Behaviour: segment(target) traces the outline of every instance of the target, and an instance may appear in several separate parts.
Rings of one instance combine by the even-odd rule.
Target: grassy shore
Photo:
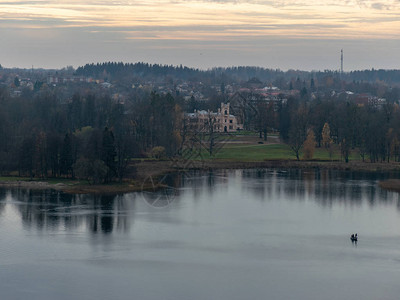
[[[207,160],[225,160],[247,162],[257,162],[271,160],[283,160],[288,161],[297,160],[293,152],[288,145],[275,143],[267,144],[230,144],[228,143],[221,148],[216,150],[212,157],[206,150],[202,149],[201,157]],[[317,148],[314,153],[313,160],[318,161],[340,161],[341,157],[339,151],[334,151],[332,157],[330,157],[329,152],[325,149]],[[350,157],[350,161],[360,161],[359,157],[357,153],[353,153]]]

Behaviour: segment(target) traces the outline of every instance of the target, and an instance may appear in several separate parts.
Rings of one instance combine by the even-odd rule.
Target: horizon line
[[[101,62],[92,62],[77,66],[69,65],[62,67],[54,68],[56,67],[35,67],[32,65],[29,67],[6,67],[0,63],[0,70],[33,70],[56,71],[60,71],[65,70],[72,67],[75,72],[78,68],[93,64],[94,65],[100,64],[115,63],[121,63],[125,65],[147,64],[151,66],[157,66],[179,68],[186,68],[203,72],[207,72],[216,69],[243,68],[258,68],[266,70],[272,70],[284,72],[294,71],[301,72],[313,73],[324,72],[336,72],[341,73],[340,67],[337,69],[310,70],[298,69],[293,68],[285,69],[275,68],[262,66],[252,65],[243,65],[221,66],[214,66],[210,68],[203,68],[193,67],[181,64],[172,64],[152,63],[141,61],[134,62],[112,61],[105,61]],[[385,68],[373,68],[359,69],[354,69],[346,71],[343,71],[344,74],[353,72],[362,71],[377,71],[381,70],[386,71],[400,71],[400,68],[387,69]]]

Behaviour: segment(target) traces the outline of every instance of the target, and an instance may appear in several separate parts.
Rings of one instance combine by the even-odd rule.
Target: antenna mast
[[[343,49],[341,49],[341,68],[340,71],[342,75],[343,73]]]

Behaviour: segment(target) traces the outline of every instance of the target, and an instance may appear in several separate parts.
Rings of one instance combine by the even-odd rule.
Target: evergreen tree
[[[67,133],[64,138],[64,139],[61,150],[60,157],[60,173],[61,175],[65,175],[68,177],[70,173],[72,174],[73,156],[71,139],[69,134]]]
[[[108,168],[106,176],[106,182],[110,182],[115,175],[116,171],[116,160],[115,162],[116,155],[116,151],[114,137],[113,132],[111,131],[106,127],[103,132],[102,143],[102,159],[105,164]]]
[[[14,83],[15,87],[19,87],[20,85],[20,81],[18,77],[16,76],[14,79]]]

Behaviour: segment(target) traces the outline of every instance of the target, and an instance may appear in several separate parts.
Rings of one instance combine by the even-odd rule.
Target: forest
[[[87,64],[76,69],[75,75],[84,76],[91,76],[97,78],[102,78],[121,81],[136,79],[163,79],[168,78],[209,83],[235,82],[237,83],[247,81],[252,78],[257,78],[262,81],[276,82],[278,86],[280,81],[287,83],[293,78],[298,78],[302,80],[309,80],[313,78],[317,81],[322,82],[328,77],[339,77],[343,81],[357,83],[370,83],[383,82],[389,85],[400,85],[400,70],[381,70],[383,69],[360,70],[341,73],[333,70],[315,71],[289,70],[285,71],[278,69],[271,69],[252,66],[220,67],[204,70],[186,67],[181,65],[179,66],[152,64],[140,62],[136,63],[106,62],[105,63]]]
[[[130,167],[135,159],[176,157],[182,154],[182,146],[190,137],[185,122],[184,112],[191,112],[195,109],[217,110],[221,102],[232,101],[226,94],[216,94],[207,101],[198,101],[193,97],[187,100],[177,94],[165,94],[144,90],[131,92],[124,102],[117,101],[108,94],[89,87],[76,90],[70,98],[59,97],[56,89],[40,89],[34,93],[24,93],[12,97],[7,86],[0,86],[0,175],[11,174],[33,178],[44,178],[53,177],[86,179],[91,183],[107,183],[134,176]],[[383,162],[400,161],[400,109],[398,103],[398,88],[384,88],[387,102],[359,105],[345,97],[333,97],[329,92],[317,94],[317,98],[313,98],[299,79],[293,82],[303,88],[298,96],[291,96],[285,101],[278,101],[276,105],[265,103],[262,99],[254,100],[251,106],[244,106],[241,114],[246,117],[244,121],[245,131],[258,133],[266,139],[269,132],[278,133],[282,141],[292,148],[294,158],[300,160],[300,153],[311,144],[328,149],[340,149],[343,162],[348,162],[350,154],[357,153],[363,162]],[[113,64],[87,65],[75,71],[80,74],[95,74],[100,71],[112,74],[122,71],[130,72],[144,70],[150,66],[143,64]],[[152,73],[164,74],[170,72],[189,76],[206,72],[182,67],[151,66]],[[222,70],[232,76],[247,72],[247,76],[267,76],[268,72],[281,72],[255,68],[237,68]],[[343,87],[357,89],[368,88],[380,89],[380,85],[346,82]],[[365,76],[369,78],[383,75],[377,72],[354,72],[353,76]],[[308,90],[313,91],[314,78],[306,83]],[[213,133],[211,128],[204,133],[209,138]],[[397,80],[396,70],[392,80]],[[208,72],[222,72],[217,69]],[[246,112],[251,108],[253,113]]]
[[[362,161],[381,162],[399,161],[400,149],[400,110],[398,104],[392,103],[386,103],[380,106],[373,105],[359,106],[354,103],[343,101],[336,101],[319,99],[310,103],[306,103],[290,99],[287,104],[276,115],[279,130],[281,138],[290,145],[299,160],[299,152],[310,134],[314,137],[317,147],[324,147],[328,149],[334,145],[339,147],[344,161],[348,163],[350,152],[357,153]]]
[[[93,183],[107,183],[113,180],[121,180],[125,175],[130,159],[136,157],[145,157],[148,151],[157,146],[162,146],[165,151],[165,155],[173,155],[179,142],[179,132],[182,115],[179,106],[171,95],[162,96],[152,93],[142,99],[136,100],[128,105],[124,105],[114,102],[108,95],[98,96],[89,93],[84,95],[75,94],[69,102],[61,102],[52,93],[37,94],[34,98],[10,97],[5,89],[0,89],[0,153],[0,173],[5,174],[17,171],[19,176],[24,176],[44,178],[51,177],[79,177]]]

